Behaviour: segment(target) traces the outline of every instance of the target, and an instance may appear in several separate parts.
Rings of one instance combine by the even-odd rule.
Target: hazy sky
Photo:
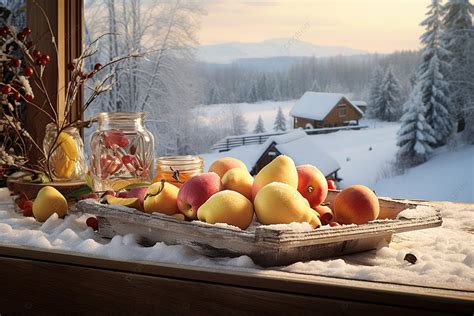
[[[419,37],[424,30],[418,25],[424,17],[429,0],[296,0],[283,0],[279,1],[265,0],[254,1],[234,0],[206,0],[204,8],[208,12],[202,19],[202,23],[199,38],[201,44],[207,44],[227,42],[256,42],[270,38],[292,37],[313,43],[323,45],[346,46],[371,52],[388,52],[405,49],[417,49],[419,45]]]

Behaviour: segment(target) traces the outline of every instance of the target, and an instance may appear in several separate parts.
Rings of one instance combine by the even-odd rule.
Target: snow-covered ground
[[[438,149],[429,161],[400,175],[394,173],[392,164],[397,151],[396,140],[400,124],[366,119],[362,119],[360,124],[369,126],[369,129],[345,131],[311,136],[315,143],[338,162],[341,168],[337,175],[344,180],[338,184],[342,188],[355,184],[363,184],[370,187],[382,196],[422,199],[445,201],[474,202],[474,146],[466,146],[458,148],[444,148]],[[278,107],[281,106],[287,118],[290,110],[297,100],[277,102],[270,101],[253,104],[244,103],[238,104],[249,124],[249,129],[254,127],[259,115],[262,115],[267,131],[271,131]],[[258,144],[236,148],[229,152],[203,154],[206,168],[214,161],[225,156],[233,156],[244,161],[250,169],[262,151]],[[216,115],[230,105],[220,104],[203,108],[206,114],[211,116]]]
[[[442,227],[404,233],[395,235],[391,243],[377,250],[331,259],[296,263],[290,266],[270,268],[290,272],[366,280],[468,290],[474,290],[474,236],[471,231],[474,226],[474,205],[464,205],[445,203],[440,205],[443,218]],[[163,243],[157,243],[152,247],[144,247],[138,244],[135,235],[116,236],[110,241],[101,240],[85,223],[88,215],[77,216],[71,215],[63,220],[54,215],[41,225],[32,218],[27,218],[15,213],[12,204],[8,200],[8,192],[1,188],[0,193],[0,244],[28,246],[48,250],[58,250],[71,251],[88,255],[119,260],[139,260],[207,267],[216,267],[257,272],[261,269],[247,255],[234,258],[210,258],[203,256],[186,246],[169,246]],[[407,252],[415,255],[418,260],[414,265],[403,260]]]

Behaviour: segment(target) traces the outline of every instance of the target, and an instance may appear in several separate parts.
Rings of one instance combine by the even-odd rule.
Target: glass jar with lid
[[[183,156],[178,156],[158,157],[156,160],[156,177],[152,182],[157,182],[163,180],[171,183],[179,187],[188,179],[193,176],[197,174],[202,173],[204,168],[204,163],[202,158],[198,156],[187,155]]]
[[[46,127],[44,140],[43,141],[43,150],[48,158],[47,161],[49,170],[53,181],[64,182],[83,180],[86,172],[86,165],[84,153],[84,145],[79,130],[75,127],[69,127],[62,129],[56,123],[49,123]]]
[[[145,182],[149,182],[153,179],[154,157],[154,139],[152,134],[145,128],[144,121],[146,114],[142,112],[109,112],[107,113],[101,113],[96,116],[98,127],[96,131],[91,135],[90,148],[91,150],[90,169],[93,187],[94,191],[99,192],[110,190],[118,191],[134,183]]]

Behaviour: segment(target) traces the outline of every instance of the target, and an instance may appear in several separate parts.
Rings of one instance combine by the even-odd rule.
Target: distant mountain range
[[[367,54],[366,51],[354,49],[348,47],[336,46],[321,46],[291,38],[277,38],[255,43],[241,43],[237,42],[198,46],[197,60],[202,62],[209,63],[227,64],[242,59],[254,59],[280,57],[325,57],[341,55],[347,56]]]

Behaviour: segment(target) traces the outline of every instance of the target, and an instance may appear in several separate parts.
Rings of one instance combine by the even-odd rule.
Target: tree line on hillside
[[[395,76],[399,79],[401,94],[406,96],[411,92],[415,68],[419,61],[419,52],[404,51],[386,55],[370,54],[362,56],[338,56],[326,58],[317,58],[313,57],[299,58],[287,69],[275,71],[250,68],[235,63],[218,67],[202,66],[200,73],[203,79],[203,104],[234,103],[246,102],[251,103],[268,100],[280,101],[300,98],[306,91],[327,92],[336,92],[348,94],[353,99],[367,99],[369,93],[371,76],[374,68],[386,69],[391,67]]]

